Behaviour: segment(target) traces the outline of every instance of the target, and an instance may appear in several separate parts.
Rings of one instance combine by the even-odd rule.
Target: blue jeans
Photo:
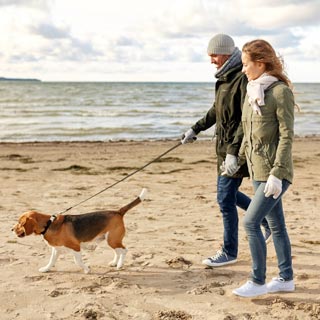
[[[251,199],[247,196],[238,190],[242,182],[242,178],[233,178],[222,176],[218,176],[217,187],[217,199],[223,219],[224,231],[224,241],[222,250],[230,256],[236,258],[238,254],[238,214],[236,206],[238,206],[244,210],[246,210],[250,203]]]
[[[273,196],[265,197],[264,190],[266,182],[253,181],[253,183],[255,194],[247,210],[244,220],[244,225],[248,238],[252,259],[252,268],[251,279],[254,283],[261,284],[265,284],[266,274],[266,258],[267,254],[266,245],[263,235],[260,228],[261,222],[265,216],[267,220],[272,233],[273,241],[278,260],[279,276],[286,280],[293,280],[293,274],[291,254],[291,244],[287,233],[281,198],[282,196],[288,188],[290,184],[287,180],[282,180],[282,194],[275,200]]]

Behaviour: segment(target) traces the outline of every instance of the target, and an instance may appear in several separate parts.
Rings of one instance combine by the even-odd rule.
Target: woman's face
[[[242,63],[243,65],[242,72],[245,73],[249,81],[254,80],[260,77],[265,71],[265,64],[261,62],[255,62],[250,60],[249,55],[243,52],[242,55]]]

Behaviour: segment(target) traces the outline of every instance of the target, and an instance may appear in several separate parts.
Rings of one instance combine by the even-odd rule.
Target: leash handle
[[[182,144],[181,141],[180,142],[161,154],[157,157],[131,173],[127,175],[123,178],[120,180],[119,180],[105,188],[87,198],[64,210],[64,211],[59,212],[58,214],[63,214],[74,208],[98,195],[111,188],[127,179],[145,168],[151,164],[155,162],[170,152],[178,147]]]

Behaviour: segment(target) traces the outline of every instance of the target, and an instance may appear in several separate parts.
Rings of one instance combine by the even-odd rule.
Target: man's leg
[[[223,219],[224,232],[223,237],[223,247],[212,257],[206,259],[202,262],[209,266],[216,267],[228,264],[234,263],[237,261],[238,247],[238,215],[236,206],[238,189],[241,183],[242,179],[240,178],[231,178],[223,176],[219,176],[217,184],[217,199]]]

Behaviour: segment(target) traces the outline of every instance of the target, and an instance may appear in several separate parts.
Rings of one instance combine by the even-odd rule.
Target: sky
[[[269,41],[284,61],[288,76],[294,82],[320,82],[320,0],[144,0],[0,0],[0,77],[38,78],[44,81],[168,81],[209,82],[214,81],[215,66],[211,65],[207,52],[208,41],[217,33],[226,33],[233,37],[239,50],[248,41],[259,38]]]

